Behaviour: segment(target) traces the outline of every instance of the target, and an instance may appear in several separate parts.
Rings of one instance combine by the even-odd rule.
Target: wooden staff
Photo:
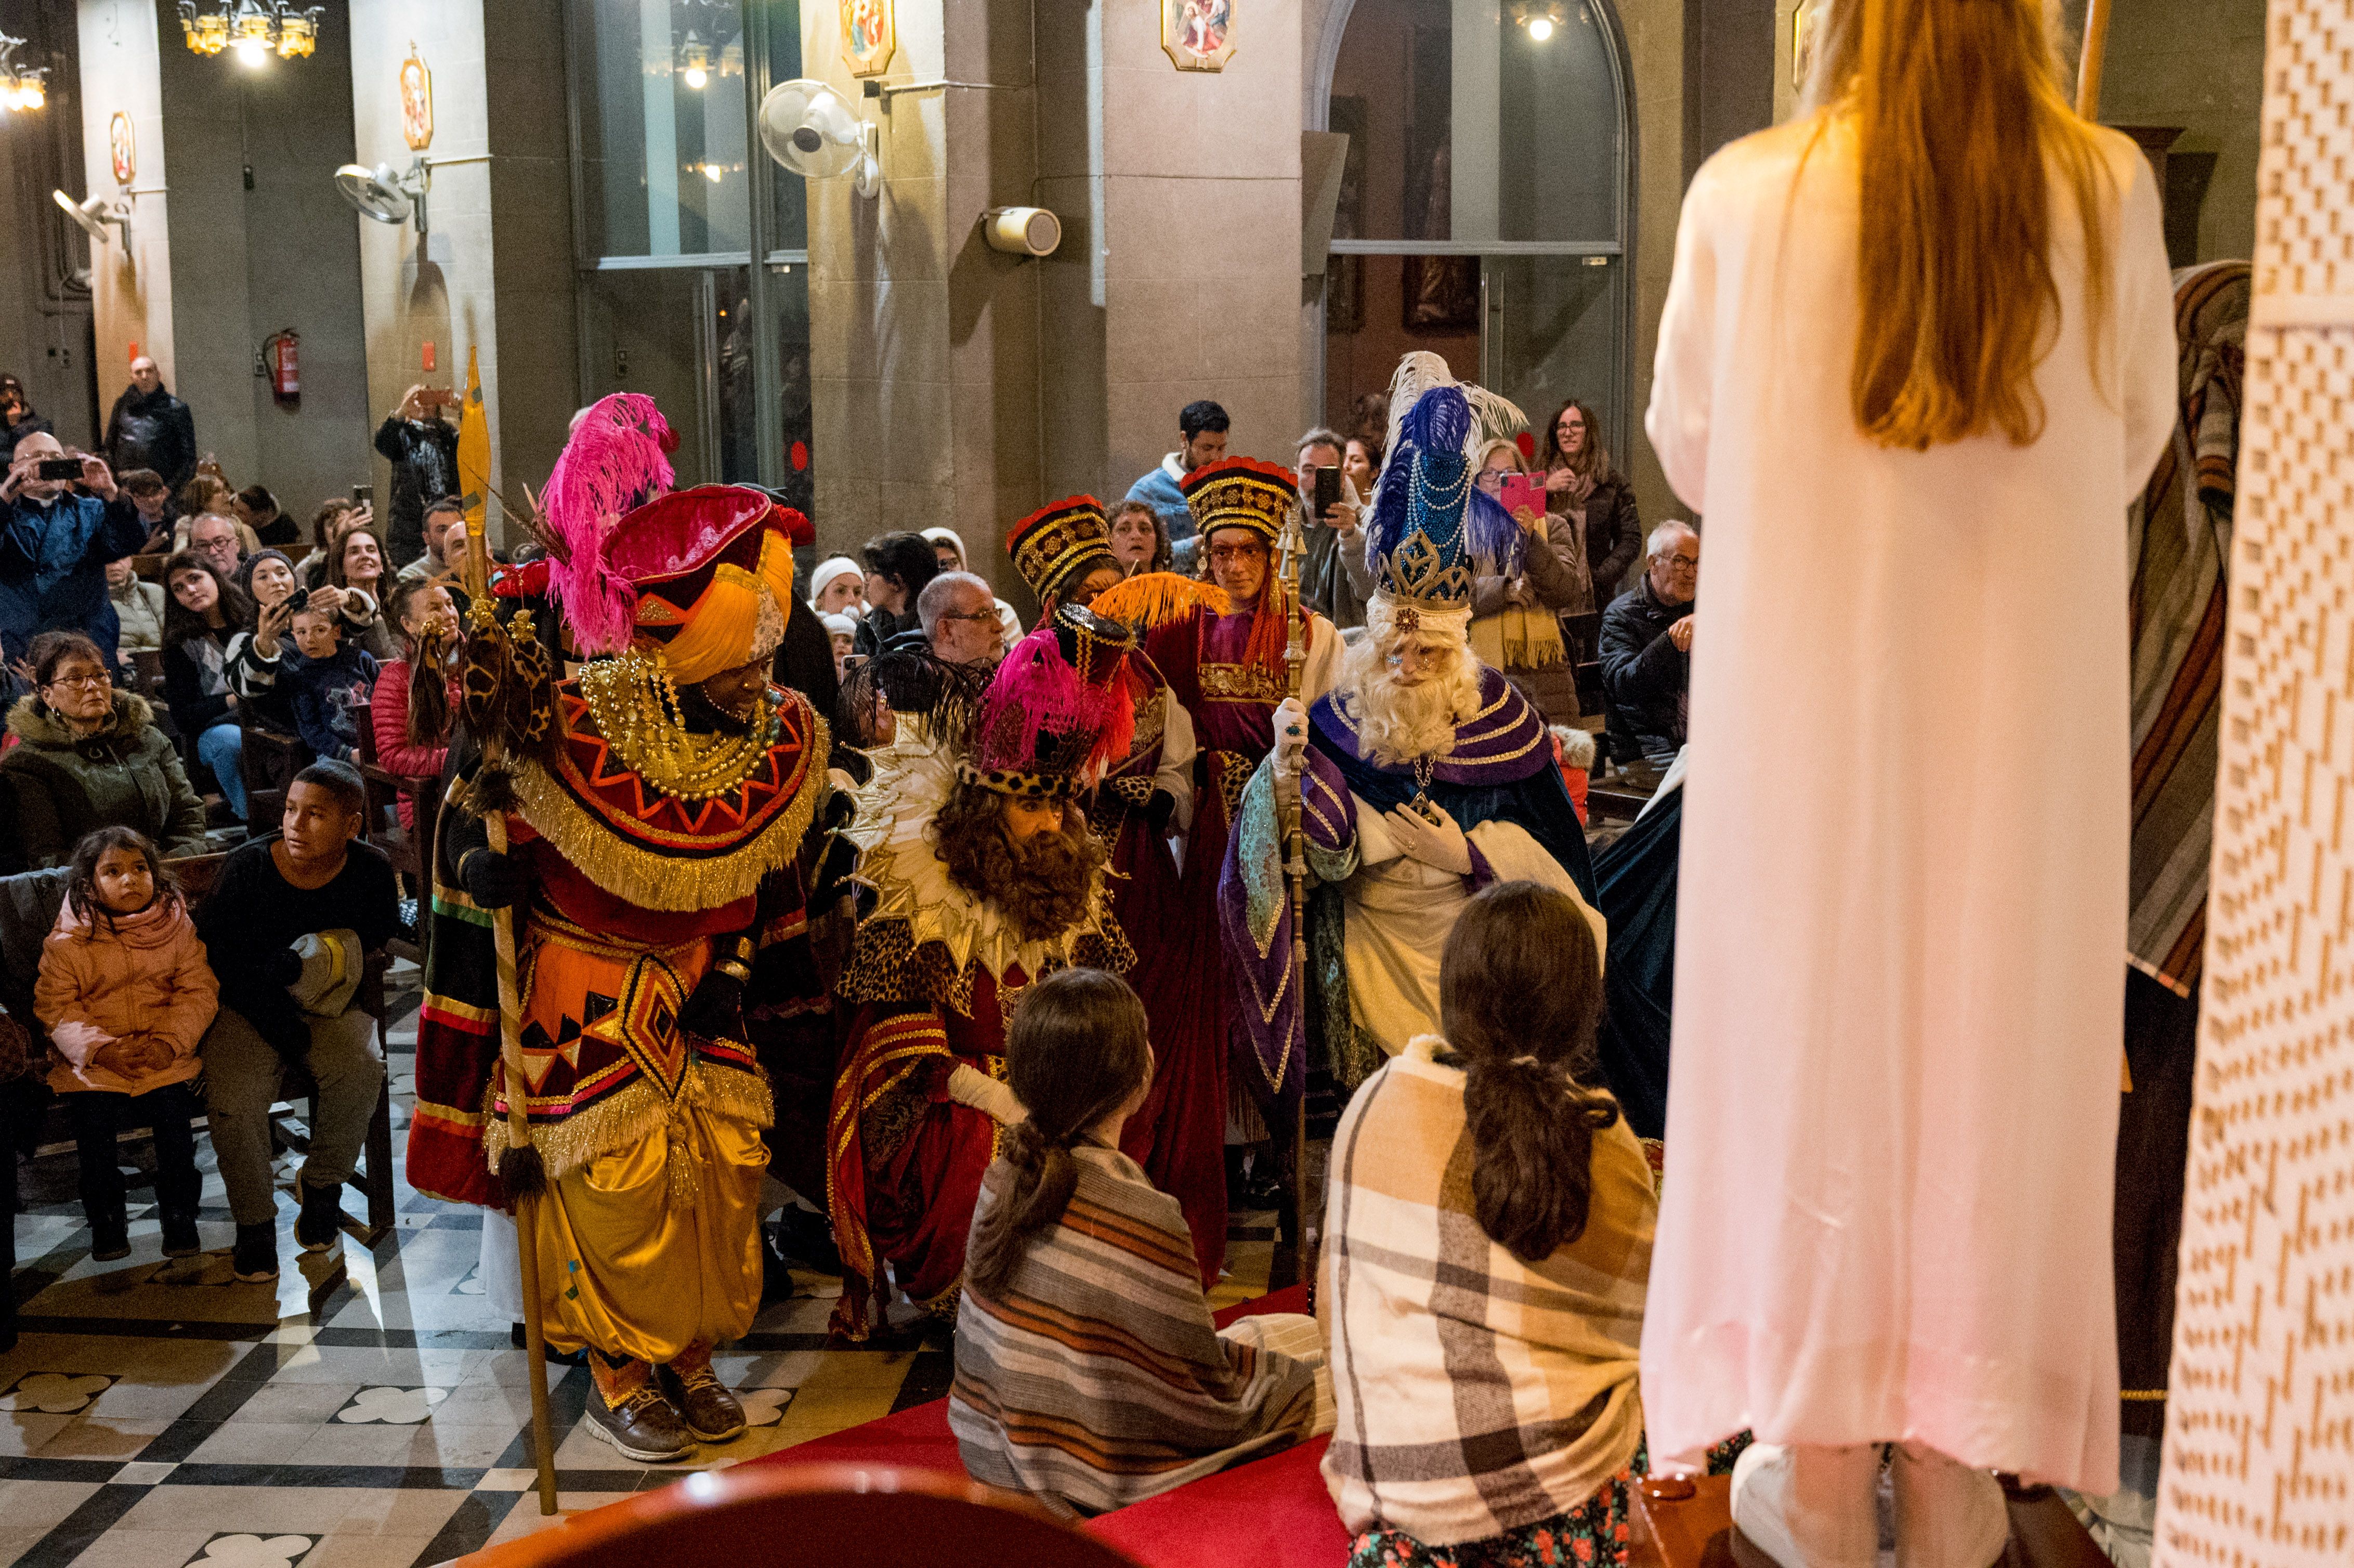
[[[2076,96],[2076,111],[2084,121],[2098,120],[2106,39],[2112,0],[2088,0]]]
[[[1300,788],[1305,774],[1289,791],[1277,791],[1278,820],[1285,845],[1285,869],[1291,925],[1290,988],[1301,1020],[1300,1049],[1286,1065],[1287,1073],[1300,1076],[1288,1137],[1289,1194],[1291,1244],[1285,1277],[1276,1278],[1277,1267],[1270,1266],[1270,1289],[1298,1284],[1305,1273],[1306,1242],[1305,1089],[1307,1027],[1304,840]],[[1299,582],[1303,548],[1299,507],[1293,506],[1281,538],[1280,573],[1288,629],[1285,658],[1288,697],[1299,699],[1308,649],[1308,623],[1299,612]],[[1287,1261],[1279,1248],[1278,1266]]]
[[[545,1171],[533,1143],[526,1106],[528,1077],[524,1070],[520,1035],[520,1010],[513,909],[506,906],[492,911],[501,1033],[501,1088],[506,1101],[509,1147],[502,1161],[515,1204],[533,1436],[541,1513],[554,1516],[558,1507],[551,1421],[546,1383],[539,1268],[533,1219]],[[490,585],[487,544],[482,527],[468,530],[465,577],[472,602],[470,612],[478,632],[491,632],[497,625]],[[490,809],[482,812],[491,852],[504,856],[509,849],[504,811]],[[479,738],[483,768],[502,764],[505,739],[493,724]]]

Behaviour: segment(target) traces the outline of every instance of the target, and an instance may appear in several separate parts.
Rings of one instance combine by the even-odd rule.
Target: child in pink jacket
[[[200,1188],[190,1123],[204,1111],[195,1082],[203,1071],[196,1047],[217,1012],[217,986],[179,889],[151,841],[132,829],[109,826],[86,835],[75,849],[66,898],[54,930],[45,940],[35,995],[37,1012],[62,1061],[49,1074],[48,1086],[65,1098],[79,1150],[81,1200],[92,1232],[92,1257],[106,1262],[128,1255],[126,1193],[116,1154],[116,1134],[124,1125],[152,1127],[157,1160],[156,1185],[165,1256],[186,1256],[200,1251],[196,1221]]]

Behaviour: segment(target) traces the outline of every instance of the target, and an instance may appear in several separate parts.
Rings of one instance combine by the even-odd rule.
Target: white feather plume
[[[1403,356],[1390,384],[1388,429],[1384,457],[1396,450],[1405,415],[1423,394],[1437,387],[1460,387],[1470,405],[1471,419],[1464,456],[1476,460],[1481,448],[1490,440],[1512,439],[1528,428],[1528,419],[1519,408],[1503,396],[1474,384],[1457,382],[1443,356],[1429,351],[1413,351]]]

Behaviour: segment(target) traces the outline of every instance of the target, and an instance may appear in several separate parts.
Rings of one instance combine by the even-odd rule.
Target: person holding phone
[[[458,433],[444,415],[455,399],[449,392],[419,384],[412,386],[375,434],[374,446],[392,465],[391,497],[385,514],[391,564],[397,570],[426,553],[423,521],[429,503],[461,493],[457,463]]]
[[[1558,617],[1590,610],[1594,593],[1582,544],[1570,529],[1548,522],[1543,482],[1528,473],[1517,445],[1511,440],[1493,440],[1481,449],[1474,483],[1520,523],[1523,534],[1514,562],[1479,561],[1471,601],[1470,645],[1483,662],[1500,670],[1541,710],[1549,723],[1574,724],[1581,715],[1574,672],[1569,663]],[[1554,533],[1571,535],[1557,544]]]
[[[0,488],[0,650],[12,666],[24,658],[34,637],[45,630],[80,631],[100,647],[110,669],[116,657],[119,626],[104,571],[108,562],[136,554],[146,540],[146,529],[133,506],[120,494],[108,463],[94,456],[69,456],[53,434],[40,430],[18,440]]]
[[[1344,472],[1345,442],[1330,429],[1316,428],[1302,435],[1298,449],[1299,489],[1309,523],[1305,530],[1299,584],[1300,600],[1343,630],[1365,625],[1365,606],[1374,583],[1364,559],[1363,540],[1359,523],[1366,494]]]

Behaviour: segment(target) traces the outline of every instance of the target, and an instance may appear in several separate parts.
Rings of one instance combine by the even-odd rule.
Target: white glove
[[[946,1087],[951,1100],[986,1114],[1002,1126],[1012,1126],[1026,1118],[1026,1110],[1008,1086],[960,1062],[952,1070]]]
[[[1458,875],[1469,875],[1473,869],[1468,837],[1452,817],[1434,802],[1427,807],[1437,821],[1426,819],[1409,805],[1385,813],[1384,821],[1404,853],[1438,870]]]
[[[1308,721],[1305,708],[1298,697],[1288,697],[1275,711],[1272,720],[1274,747],[1278,774],[1296,779],[1302,771],[1308,742]]]

